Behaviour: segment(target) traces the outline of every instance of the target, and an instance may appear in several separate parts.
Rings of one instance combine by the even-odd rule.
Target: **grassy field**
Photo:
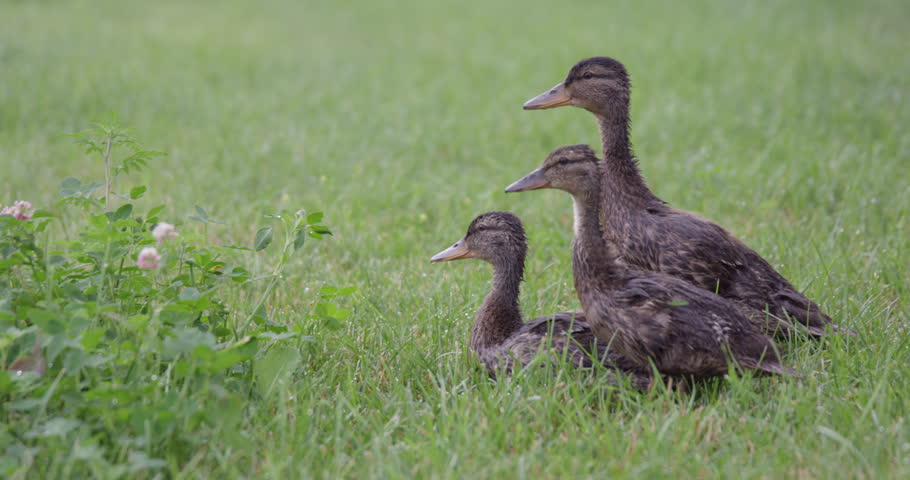
[[[213,441],[161,453],[168,466],[157,473],[180,478],[469,478],[676,477],[809,478],[893,478],[910,476],[910,346],[906,331],[910,306],[910,101],[910,6],[902,1],[642,2],[414,2],[118,2],[106,1],[5,1],[0,9],[0,204],[24,197],[41,206],[55,205],[60,178],[101,170],[59,133],[81,130],[112,110],[148,145],[168,153],[137,177],[150,185],[149,204],[168,203],[168,213],[183,231],[203,231],[185,220],[197,203],[229,224],[206,229],[211,243],[249,244],[265,213],[303,207],[323,210],[336,235],[295,260],[270,309],[276,322],[311,322],[304,314],[322,284],[358,286],[359,292],[341,303],[353,312],[339,330],[312,327],[315,338],[280,401],[248,403],[239,442]],[[732,230],[859,337],[790,345],[786,360],[805,374],[804,380],[729,380],[689,395],[612,392],[601,379],[588,380],[567,369],[491,382],[470,355],[467,343],[472,316],[488,287],[490,268],[478,262],[430,265],[428,258],[460,237],[474,215],[491,210],[509,210],[523,217],[532,245],[521,305],[528,316],[577,307],[571,280],[571,210],[568,196],[555,192],[505,196],[502,188],[532,169],[557,145],[599,142],[593,117],[577,108],[525,113],[520,104],[561,80],[573,62],[591,55],[612,55],[627,64],[633,80],[633,140],[645,174],[655,193],[676,206],[702,213]],[[18,476],[59,478],[82,470],[73,450],[36,451],[36,461]],[[112,459],[90,470],[95,477],[123,475]],[[239,317],[253,307],[240,296],[232,300]]]

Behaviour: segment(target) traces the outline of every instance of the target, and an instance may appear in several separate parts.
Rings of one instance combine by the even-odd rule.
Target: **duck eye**
[[[569,163],[569,159],[565,157],[561,157],[557,162],[557,164],[562,165]]]
[[[592,72],[588,71],[587,71],[583,73],[582,78],[587,79],[589,79],[593,77],[593,76]]]

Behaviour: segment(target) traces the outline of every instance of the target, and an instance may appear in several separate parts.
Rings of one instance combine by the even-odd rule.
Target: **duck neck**
[[[616,262],[617,255],[612,245],[604,239],[601,221],[601,187],[596,183],[588,192],[573,194],[575,218],[575,237],[573,241],[573,270],[576,286],[589,284],[593,281],[609,283],[618,273]]]
[[[600,129],[604,159],[604,182],[608,193],[623,195],[632,199],[653,197],[640,172],[637,161],[634,156],[629,138],[630,119],[628,105],[619,105],[614,107],[606,113],[594,113]]]
[[[476,351],[497,346],[501,344],[523,325],[522,319],[518,303],[520,290],[520,284],[523,273],[523,259],[513,262],[503,261],[493,263],[494,273],[491,289],[480,308],[476,314],[471,336],[471,348]]]
[[[632,150],[629,139],[629,114],[628,107],[614,106],[605,112],[594,113],[600,130],[603,153],[606,158],[615,158],[619,159],[628,158],[632,158]]]

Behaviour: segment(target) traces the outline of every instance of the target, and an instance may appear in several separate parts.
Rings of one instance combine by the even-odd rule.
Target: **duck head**
[[[495,265],[504,264],[523,264],[527,251],[527,243],[525,234],[520,218],[508,212],[487,212],[474,219],[468,228],[467,233],[450,247],[433,256],[431,262],[436,262],[456,260],[468,258],[476,258],[484,260]]]
[[[616,108],[628,109],[630,94],[630,81],[625,68],[621,62],[609,57],[592,57],[581,61],[572,67],[564,81],[526,102],[523,107],[527,110],[552,108],[570,105],[586,109],[596,114],[606,115]]]
[[[545,188],[552,188],[562,190],[574,195],[584,194],[597,188],[599,179],[599,160],[594,151],[587,145],[573,145],[558,148],[548,155],[546,159],[540,167],[510,185],[505,189],[506,193],[527,191]]]

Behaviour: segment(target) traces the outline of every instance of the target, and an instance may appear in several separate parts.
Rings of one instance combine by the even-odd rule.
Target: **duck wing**
[[[723,294],[724,289],[737,270],[747,265],[743,250],[744,245],[716,223],[692,213],[673,209],[668,209],[652,216],[654,232],[652,238],[659,243],[658,264],[655,269],[686,281],[703,289]]]
[[[761,256],[719,225],[694,213],[672,209],[661,209],[652,213],[651,218],[656,221],[652,227],[658,233],[653,237],[660,243],[657,270],[681,279],[701,288],[718,294],[748,307],[744,312],[750,314],[768,311],[771,316],[759,315],[757,323],[765,325],[764,331],[780,336],[786,336],[793,328],[787,318],[806,326],[811,336],[824,336],[826,326],[833,330],[856,334],[851,330],[839,327],[823,312],[817,304],[799,292]]]
[[[763,258],[750,249],[745,256],[747,260],[745,266],[735,272],[731,280],[728,295],[739,302],[761,310],[766,309],[773,315],[779,318],[787,318],[806,327],[812,336],[824,336],[830,331],[855,335],[856,331],[836,325],[828,315],[824,313],[818,305],[795,288]]]
[[[568,361],[580,368],[592,368],[596,360],[606,367],[628,377],[633,387],[643,391],[651,385],[651,375],[649,370],[640,368],[637,363],[631,361],[615,351],[608,348],[606,343],[598,341],[586,319],[584,312],[580,310],[555,313],[534,318],[529,321],[504,343],[503,349],[523,366],[530,363],[542,346],[546,345],[556,352],[564,352]]]
[[[631,272],[613,294],[614,310],[618,322],[634,332],[634,339],[655,363],[662,373],[673,375],[715,376],[727,373],[731,357],[744,368],[755,369],[772,373],[786,370],[780,365],[775,344],[753,326],[746,316],[741,313],[733,303],[679,279],[652,272]]]

